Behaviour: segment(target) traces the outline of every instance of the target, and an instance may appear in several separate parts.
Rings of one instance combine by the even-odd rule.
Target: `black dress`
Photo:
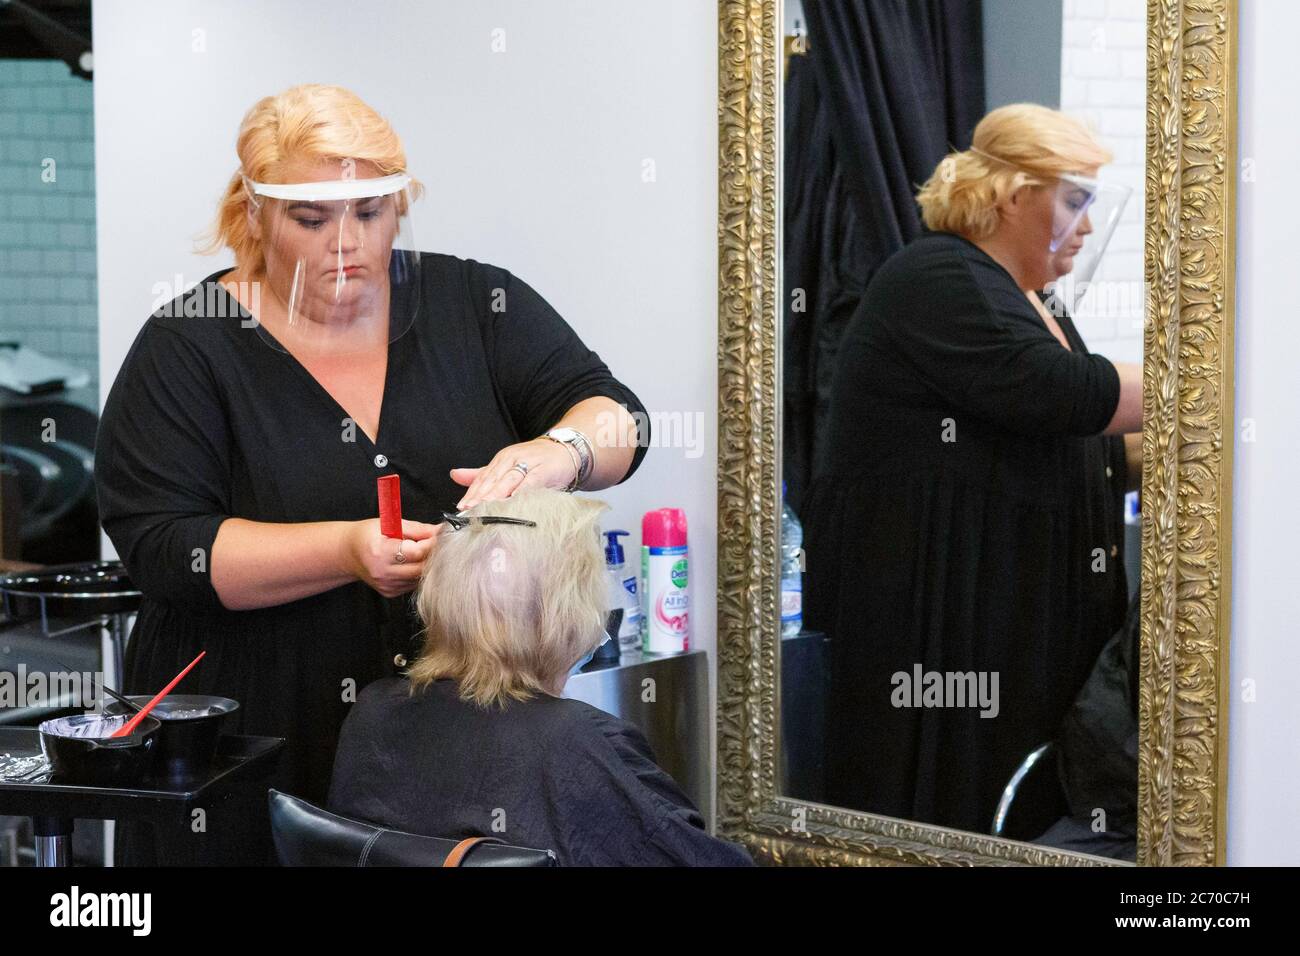
[[[229,611],[220,604],[208,572],[212,544],[222,520],[232,516],[263,522],[353,521],[377,516],[376,477],[399,473],[404,518],[431,522],[444,509],[452,511],[465,490],[450,479],[450,468],[486,465],[504,446],[538,437],[585,397],[609,396],[637,415],[642,430],[628,478],[642,461],[650,438],[643,406],[536,291],[504,269],[448,255],[423,256],[421,305],[412,328],[390,345],[377,442],[343,424],[347,413],[295,358],[266,344],[238,304],[212,276],[148,319],[128,354],[106,401],[97,440],[96,475],[101,522],[144,597],[127,647],[125,691],[154,694],[202,649],[208,654],[176,691],[220,695],[240,702],[226,732],[287,737],[275,786],[313,801],[325,798],[340,726],[360,688],[395,671],[398,655],[414,659],[419,626],[410,596],[387,600],[359,581],[299,601],[259,610]],[[272,859],[264,791],[259,805],[229,813],[230,819],[208,824],[202,862],[255,862]],[[182,861],[140,827],[120,827],[118,844],[125,864]]]
[[[328,802],[330,811],[392,828],[441,838],[494,837],[514,845],[553,850],[562,866],[748,866],[753,861],[742,847],[709,836],[699,812],[667,773],[658,767],[649,744],[636,726],[579,701],[543,696],[488,709],[460,699],[455,680],[439,679],[413,697],[406,678],[389,678],[367,687],[343,726]]]
[[[1122,550],[1123,440],[1100,435],[1118,406],[1119,375],[1107,358],[1089,354],[1068,315],[1059,320],[1072,349],[1064,349],[1005,270],[975,245],[954,235],[932,233],[893,255],[873,279],[845,335],[834,387],[829,432],[802,517],[806,558],[805,623],[830,635],[831,686],[827,714],[827,801],[832,804],[977,832],[988,832],[1000,792],[1022,758],[1052,738],[1106,641],[1123,622],[1127,597]],[[982,677],[991,707],[956,695],[979,685],[947,679],[950,673]],[[928,686],[930,671],[942,675],[949,695],[926,699],[913,685]]]

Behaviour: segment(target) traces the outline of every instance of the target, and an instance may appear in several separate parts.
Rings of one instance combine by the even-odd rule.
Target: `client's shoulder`
[[[633,724],[580,700],[540,694],[523,701],[512,701],[500,712],[502,721],[517,725],[516,733],[530,737],[541,748],[556,746],[569,751],[581,750],[606,754],[645,747],[643,735]]]
[[[400,717],[422,715],[426,718],[441,715],[457,721],[461,727],[477,726],[487,733],[490,727],[515,739],[527,738],[543,749],[553,744],[570,749],[636,751],[648,750],[641,732],[632,724],[582,701],[540,694],[525,700],[510,700],[503,706],[484,706],[461,697],[459,685],[453,679],[438,679],[412,692],[411,682],[405,677],[390,677],[370,683],[360,693],[349,718],[391,727]]]
[[[364,705],[368,707],[383,706],[384,704],[412,697],[410,681],[404,677],[394,676],[377,680],[365,686],[358,696],[357,705]]]
[[[374,722],[383,723],[387,717],[411,698],[410,683],[405,677],[389,677],[377,680],[363,687],[348,712],[347,722],[355,726]]]
[[[630,752],[654,759],[648,743],[640,729],[628,721],[579,700],[548,698],[553,708],[568,730],[586,741],[589,746],[602,752],[613,752],[626,759]]]

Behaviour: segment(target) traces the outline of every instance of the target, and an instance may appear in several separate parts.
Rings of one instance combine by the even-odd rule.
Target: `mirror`
[[[1235,6],[1228,0],[1190,6],[1013,2],[881,4],[865,0],[751,0],[720,5],[718,828],[769,862],[850,863],[1212,864],[1223,861],[1230,458],[1234,79]]]
[[[1109,5],[1095,18],[1062,1],[892,4],[787,1],[783,90],[781,444],[784,501],[781,516],[783,795],[876,814],[1127,860],[1136,856],[1140,416],[1122,415],[1119,380],[1141,401],[1145,10]],[[1002,194],[1055,193],[1026,216]]]

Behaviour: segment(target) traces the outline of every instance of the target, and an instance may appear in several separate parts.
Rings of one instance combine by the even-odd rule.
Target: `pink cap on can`
[[[662,508],[644,513],[642,525],[642,546],[663,548],[687,546],[687,523],[684,510],[679,508]]]

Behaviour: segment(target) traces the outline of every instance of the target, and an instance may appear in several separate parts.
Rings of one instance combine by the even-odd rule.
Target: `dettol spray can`
[[[643,647],[646,652],[659,654],[681,652],[689,649],[689,606],[687,524],[684,510],[677,508],[663,508],[645,513],[642,526],[642,605]]]

